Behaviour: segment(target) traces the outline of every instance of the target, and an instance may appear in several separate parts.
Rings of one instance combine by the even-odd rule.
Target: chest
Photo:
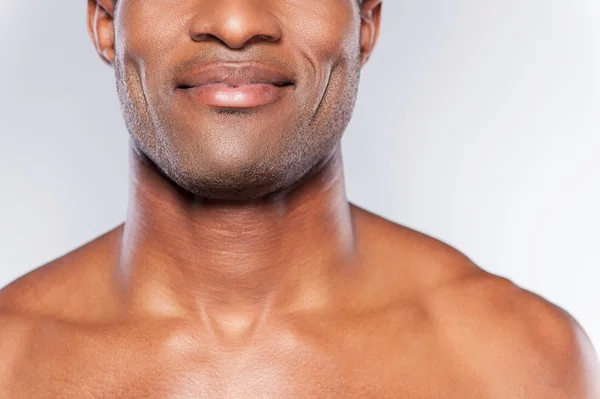
[[[358,328],[330,329],[325,333],[295,329],[293,333],[277,331],[251,341],[225,345],[204,334],[184,329],[167,329],[161,334],[153,325],[138,329],[118,329],[86,331],[52,327],[46,328],[32,338],[15,359],[8,364],[0,375],[0,397],[26,399],[76,398],[105,399],[156,399],[221,398],[226,399],[257,398],[403,398],[407,399],[444,398],[468,398],[469,387],[454,370],[455,361],[438,347],[436,337],[424,329],[400,334],[382,322],[378,328],[362,332]]]
[[[164,356],[159,350],[135,351],[116,347],[94,351],[88,350],[68,355],[57,353],[53,356],[41,355],[23,362],[0,389],[3,397],[30,399],[62,398],[127,399],[169,399],[214,398],[240,399],[245,398],[420,398],[449,397],[447,392],[456,392],[457,381],[448,371],[431,361],[408,357],[386,355],[381,348],[358,352],[349,349],[345,352],[305,350],[287,351],[279,349],[260,348],[230,353],[188,352]]]

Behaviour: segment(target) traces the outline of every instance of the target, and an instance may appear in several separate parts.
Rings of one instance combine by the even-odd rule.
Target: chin
[[[272,198],[278,194],[292,190],[335,146],[337,136],[323,138],[306,131],[286,136],[280,132],[264,131],[239,132],[232,129],[215,129],[196,131],[175,129],[163,140],[156,140],[160,145],[153,149],[150,157],[159,170],[178,187],[200,199],[230,201],[245,201]]]
[[[177,185],[186,191],[201,199],[207,200],[230,201],[250,201],[269,197],[285,189],[286,183],[270,181],[260,181],[256,179],[245,181],[218,179],[215,180],[175,181]]]
[[[267,165],[263,163],[251,163],[233,168],[229,165],[205,165],[190,166],[186,168],[171,168],[165,171],[168,177],[178,186],[184,190],[202,199],[228,201],[248,201],[270,196],[284,189],[294,183],[294,177],[299,174],[297,170],[291,169],[286,165]]]

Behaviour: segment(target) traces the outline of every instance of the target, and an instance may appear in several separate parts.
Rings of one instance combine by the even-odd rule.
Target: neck
[[[131,151],[131,187],[129,208],[123,232],[121,258],[117,275],[124,300],[132,307],[167,313],[185,309],[203,309],[212,305],[254,306],[274,302],[291,306],[311,306],[306,301],[327,301],[329,283],[354,260],[355,250],[350,204],[346,200],[341,155],[339,146],[330,157],[294,188],[285,193],[271,198],[239,203],[201,200],[181,190],[159,172],[153,164],[135,151]]]

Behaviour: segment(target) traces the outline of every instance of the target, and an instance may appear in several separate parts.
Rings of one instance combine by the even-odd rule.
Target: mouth
[[[265,66],[254,64],[213,64],[183,76],[177,86],[177,90],[196,102],[206,106],[224,108],[253,108],[273,103],[290,90],[295,89],[295,80],[288,74]]]

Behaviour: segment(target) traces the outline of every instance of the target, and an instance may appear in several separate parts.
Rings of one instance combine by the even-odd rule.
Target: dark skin
[[[380,30],[381,0],[366,0],[360,6],[352,0],[120,0],[116,10],[111,0],[89,0],[89,32],[100,56],[115,68],[119,96],[131,137],[131,193],[126,223],[78,249],[22,277],[0,292],[0,398],[492,398],[599,399],[598,364],[593,348],[580,327],[566,312],[503,278],[488,274],[459,252],[437,240],[381,218],[347,202],[339,142],[353,109],[360,70],[373,51]],[[248,78],[257,64],[277,69],[290,81],[281,86],[216,87],[191,101],[188,72],[212,63],[228,70],[227,79]],[[252,101],[271,101],[248,107]],[[241,65],[249,70],[230,72]]]

